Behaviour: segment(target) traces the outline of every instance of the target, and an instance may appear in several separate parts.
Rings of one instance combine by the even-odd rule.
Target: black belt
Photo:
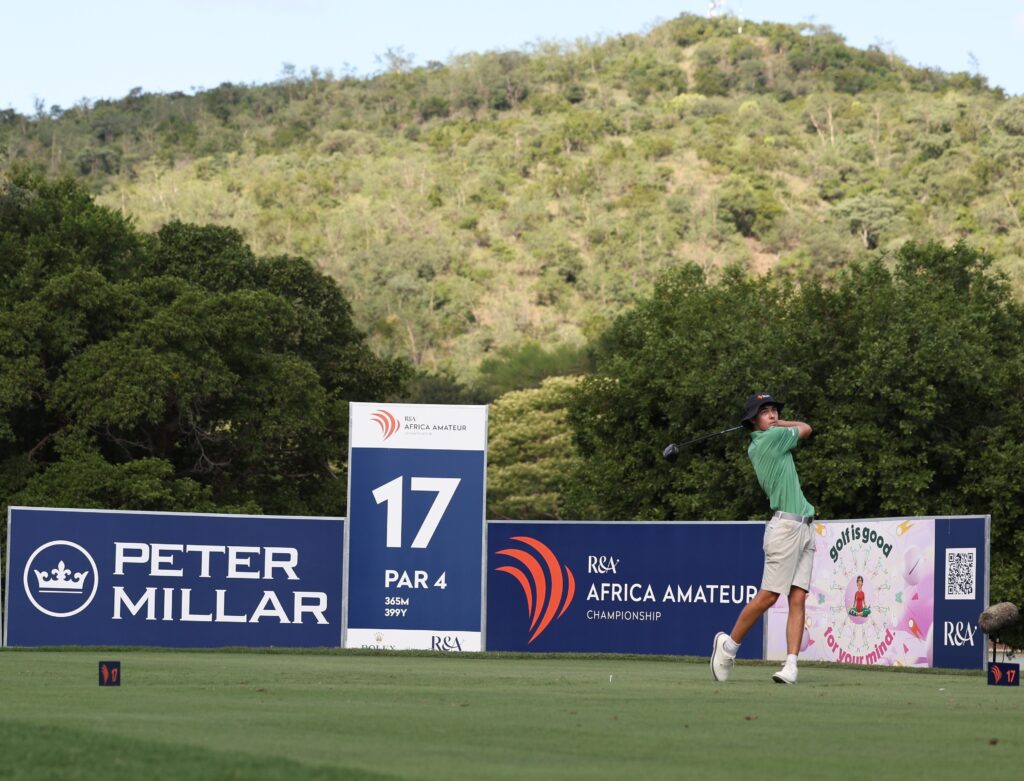
[[[781,511],[776,511],[773,516],[773,518],[778,518],[790,520],[808,524],[812,523],[814,519],[814,515],[804,516]]]

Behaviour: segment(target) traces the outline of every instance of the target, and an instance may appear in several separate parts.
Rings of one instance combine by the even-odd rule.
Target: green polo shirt
[[[799,441],[798,431],[796,427],[773,426],[765,431],[752,431],[748,455],[754,467],[759,483],[769,498],[771,509],[806,516],[815,515],[815,509],[803,496],[792,453]]]

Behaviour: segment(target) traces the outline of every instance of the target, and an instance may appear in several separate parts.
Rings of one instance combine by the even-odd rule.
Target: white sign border
[[[458,449],[481,450],[483,454],[483,476],[481,517],[482,533],[480,556],[480,651],[486,651],[487,561],[488,530],[487,509],[487,483],[489,416],[489,405],[441,405],[395,404],[364,402],[350,402],[349,429],[349,442],[347,468],[346,508],[343,551],[342,624],[341,649],[349,648],[349,585],[351,574],[349,569],[350,555],[352,477],[352,453],[357,441],[354,431],[355,411],[367,408],[385,409],[393,414],[397,411],[404,416],[406,409],[412,410],[409,415],[420,409],[434,412],[440,410],[460,410],[483,416],[482,437],[477,447],[453,448],[434,443],[434,447],[425,447],[421,440],[412,445],[403,445],[408,449]],[[376,630],[357,627],[357,631],[415,632],[420,630]],[[386,445],[382,442],[370,447],[404,447],[397,443]],[[416,646],[399,650],[425,650]],[[381,437],[387,433],[382,428]]]

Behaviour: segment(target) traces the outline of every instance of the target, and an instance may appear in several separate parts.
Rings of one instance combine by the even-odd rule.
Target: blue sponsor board
[[[110,645],[181,647],[274,646],[292,647],[339,646],[341,638],[343,520],[330,519],[25,508],[9,509],[4,643],[9,646]]]
[[[357,403],[351,405],[348,516],[346,551],[345,647],[479,651],[481,646],[486,432],[486,407],[451,405],[380,405]]]
[[[935,519],[935,550],[933,662],[934,667],[976,669],[985,667],[987,642],[977,623],[981,613],[988,605],[990,516],[969,516],[965,517],[941,517]]]
[[[763,522],[489,522],[488,527],[486,648],[490,651],[597,652],[694,655],[708,656],[715,632],[730,630],[744,605],[757,593],[763,570]],[[740,658],[763,658],[763,631],[760,621],[741,644]]]

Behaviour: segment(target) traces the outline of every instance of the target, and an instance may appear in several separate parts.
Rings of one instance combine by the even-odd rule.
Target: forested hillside
[[[172,220],[233,226],[258,256],[299,255],[336,277],[372,347],[381,356],[405,357],[422,370],[481,385],[500,376],[489,397],[538,375],[579,368],[580,350],[636,301],[650,294],[658,275],[692,261],[715,278],[726,265],[828,280],[849,263],[916,240],[965,238],[988,251],[1019,293],[1024,287],[1024,101],[989,88],[981,77],[917,69],[878,49],[854,50],[826,27],[752,23],[684,15],[642,35],[457,57],[415,68],[400,52],[389,53],[387,70],[371,79],[286,67],[277,83],[260,86],[224,85],[192,95],[133,92],[121,100],[40,110],[33,118],[0,111],[0,169],[25,164],[85,179],[103,203],[132,217],[140,230],[155,231]]]

